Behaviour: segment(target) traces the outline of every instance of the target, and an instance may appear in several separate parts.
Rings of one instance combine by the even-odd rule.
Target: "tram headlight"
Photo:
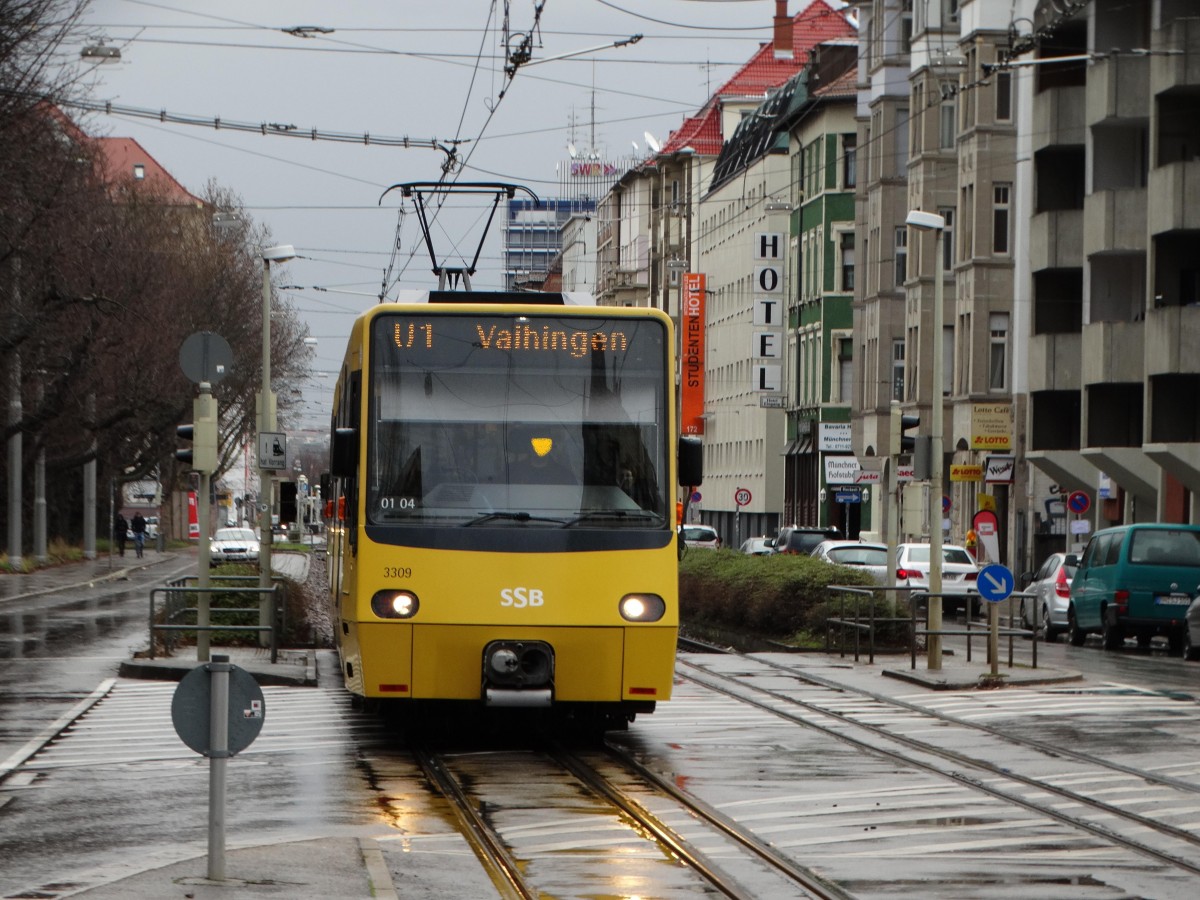
[[[380,618],[394,618],[407,619],[415,615],[419,607],[418,597],[414,593],[404,590],[381,590],[374,594],[371,601],[372,611]]]
[[[652,622],[660,620],[665,615],[665,602],[660,596],[650,593],[636,593],[623,596],[619,603],[619,610],[622,617],[628,621],[643,622]]]

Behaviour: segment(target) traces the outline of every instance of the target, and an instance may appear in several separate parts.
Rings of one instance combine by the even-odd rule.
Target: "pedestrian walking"
[[[132,533],[135,551],[138,558],[142,558],[144,554],[144,546],[146,534],[146,520],[139,511],[134,514],[130,524],[130,529]]]
[[[114,522],[114,537],[118,549],[119,555],[124,556],[128,532],[128,523],[121,513],[116,512]]]

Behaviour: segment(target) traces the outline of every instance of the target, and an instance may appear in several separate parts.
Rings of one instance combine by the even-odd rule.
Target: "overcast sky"
[[[121,50],[121,63],[96,67],[93,99],[131,107],[238,123],[277,123],[298,129],[448,142],[458,138],[462,181],[508,181],[526,185],[543,198],[558,194],[557,166],[568,162],[568,142],[581,154],[595,148],[604,159],[625,161],[646,151],[645,131],[663,140],[770,37],[775,0],[545,0],[530,64],[519,69],[502,99],[504,0],[410,0],[329,3],[300,0],[163,0],[93,0],[79,45],[103,39]],[[210,179],[238,193],[252,219],[268,226],[276,243],[292,244],[302,256],[284,269],[283,283],[306,286],[286,292],[319,340],[314,369],[337,371],[353,317],[374,302],[388,269],[390,289],[436,287],[412,206],[394,192],[377,205],[382,192],[393,183],[438,180],[445,154],[434,150],[326,142],[171,124],[126,116],[91,115],[82,118],[91,133],[133,137],[189,190],[200,195]],[[473,255],[486,212],[479,199],[460,201],[438,221],[433,240],[438,256]],[[498,214],[473,281],[477,290],[501,285]],[[327,427],[331,377],[306,388],[306,426]],[[534,0],[508,0],[510,31],[527,34],[534,22]],[[635,45],[549,60],[637,35],[645,36]],[[332,30],[301,38],[283,32],[297,26]],[[810,0],[789,0],[788,13],[798,13]]]

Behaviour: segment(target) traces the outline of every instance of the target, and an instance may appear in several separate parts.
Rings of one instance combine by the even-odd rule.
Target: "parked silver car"
[[[958,608],[969,608],[972,613],[978,610],[977,579],[979,568],[972,556],[962,546],[942,544],[942,593],[946,595],[942,599],[944,611],[952,611]],[[906,586],[920,590],[929,590],[930,543],[904,543],[897,546],[896,586]]]
[[[830,563],[858,569],[871,575],[877,584],[886,584],[888,579],[887,558],[887,546],[883,544],[846,540],[828,540],[820,543],[812,552],[812,556]]]
[[[1067,629],[1070,604],[1070,590],[1076,567],[1076,555],[1059,552],[1050,555],[1035,573],[1026,573],[1027,585],[1023,592],[1036,594],[1036,598],[1022,597],[1020,601],[1020,617],[1024,627],[1033,630],[1036,610],[1038,626],[1044,639],[1052,643]]]
[[[749,555],[770,555],[773,551],[773,539],[764,536],[762,537],[752,537],[745,540],[740,547],[740,552]]]
[[[1200,660],[1200,592],[1198,592],[1190,605],[1185,618],[1182,649],[1183,659],[1190,661]]]
[[[721,539],[714,527],[703,525],[683,525],[682,530],[682,535],[685,545],[689,548],[719,549],[721,545]]]

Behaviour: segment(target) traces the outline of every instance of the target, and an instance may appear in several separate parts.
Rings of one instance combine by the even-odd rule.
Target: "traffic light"
[[[297,524],[297,483],[289,482],[280,482],[280,522]]]
[[[914,452],[917,444],[917,436],[904,433],[918,426],[920,421],[919,415],[903,415],[898,404],[893,403],[890,410],[891,419],[890,426],[890,455],[895,456]]]
[[[177,435],[181,439],[192,443],[192,447],[178,449],[175,453],[176,458],[188,464],[193,471],[212,474],[217,466],[217,437],[216,404],[210,394],[202,394],[193,403],[193,424],[176,426]]]

